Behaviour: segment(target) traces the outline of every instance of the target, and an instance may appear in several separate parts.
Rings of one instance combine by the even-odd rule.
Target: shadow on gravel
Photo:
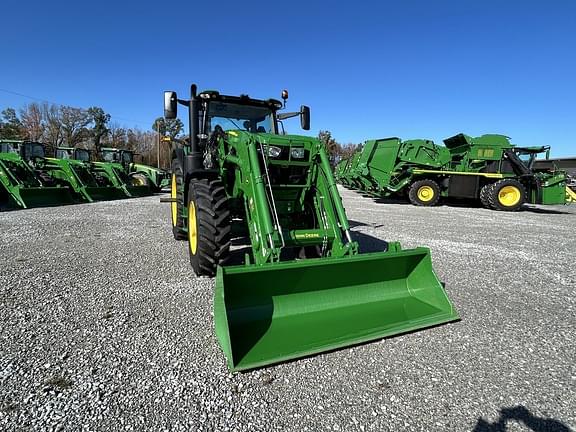
[[[360,232],[356,232],[352,231],[351,233],[353,240],[358,241],[360,253],[365,253],[386,251],[388,248],[388,242],[380,239]]]
[[[468,208],[484,208],[479,201],[471,199],[453,199],[442,198],[437,207],[447,206],[445,207]],[[388,197],[390,198],[373,198],[374,202],[384,204],[396,204],[414,206],[407,199]]]
[[[559,210],[540,208],[525,206],[524,206],[519,210],[522,212],[528,212],[542,214],[572,214],[574,213]]]
[[[554,419],[538,417],[531,414],[529,410],[523,406],[518,406],[514,407],[500,409],[500,418],[495,423],[490,423],[481,418],[479,418],[473,432],[507,432],[507,422],[512,421],[521,423],[535,432],[573,432],[571,428],[559,421]]]
[[[378,225],[371,224],[367,224],[363,222],[352,220],[349,219],[349,224],[350,228],[354,228],[360,226],[368,226],[376,228],[383,226],[382,224]]]

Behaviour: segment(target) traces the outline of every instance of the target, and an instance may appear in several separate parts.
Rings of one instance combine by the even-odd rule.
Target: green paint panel
[[[541,195],[541,201],[535,203],[547,205],[564,204],[566,203],[566,188],[565,183],[561,183],[548,187],[542,188]]]
[[[227,267],[218,269],[214,304],[216,333],[232,370],[248,369],[397,334],[458,319],[457,314],[432,269],[429,250],[424,247],[412,250],[366,254],[337,259],[318,259],[253,267]]]

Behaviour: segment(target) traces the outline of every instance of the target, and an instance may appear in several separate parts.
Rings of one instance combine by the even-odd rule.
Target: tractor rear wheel
[[[488,209],[492,208],[489,198],[492,194],[492,188],[494,185],[494,183],[490,183],[483,186],[480,191],[480,200],[483,206]]]
[[[440,186],[434,181],[429,179],[425,179],[414,182],[410,187],[408,194],[409,199],[412,204],[418,206],[433,206],[437,204],[440,198]]]
[[[489,202],[491,207],[496,210],[509,211],[517,211],[524,203],[526,199],[526,191],[524,186],[518,181],[514,179],[502,179],[493,184],[489,196]]]
[[[171,203],[171,219],[173,236],[175,240],[184,240],[187,238],[185,230],[185,222],[182,216],[183,212],[184,196],[183,171],[181,166],[177,159],[174,159],[172,163],[171,178],[171,192],[170,196],[173,201]]]
[[[223,185],[220,180],[194,179],[189,183],[188,194],[188,238],[190,262],[197,276],[214,276],[218,265],[222,265],[228,259],[230,247],[230,212],[228,206],[228,199]]]

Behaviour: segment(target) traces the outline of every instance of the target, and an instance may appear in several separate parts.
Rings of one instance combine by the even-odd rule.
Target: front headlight
[[[305,156],[305,152],[304,148],[292,148],[291,151],[291,157],[295,159],[303,159]]]
[[[281,148],[274,146],[267,146],[265,147],[269,157],[274,158],[276,158],[280,156],[281,152]]]

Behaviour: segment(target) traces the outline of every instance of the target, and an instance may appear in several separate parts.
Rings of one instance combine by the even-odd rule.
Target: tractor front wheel
[[[181,165],[176,158],[172,163],[171,178],[171,192],[170,196],[172,200],[171,205],[171,219],[173,236],[175,240],[185,240],[187,237],[184,229],[185,223],[183,216],[184,195],[183,172]]]
[[[491,192],[489,196],[489,202],[491,207],[496,210],[509,211],[517,211],[524,203],[526,199],[526,191],[524,186],[518,181],[514,179],[502,179],[492,185]]]
[[[223,264],[229,256],[230,244],[230,212],[228,208],[228,199],[223,184],[218,180],[194,179],[189,183],[188,194],[188,239],[190,262],[197,276],[214,276],[218,265]]]
[[[433,206],[437,204],[440,198],[440,186],[434,181],[429,179],[425,179],[414,182],[410,187],[408,194],[409,199],[412,204],[418,206]]]

